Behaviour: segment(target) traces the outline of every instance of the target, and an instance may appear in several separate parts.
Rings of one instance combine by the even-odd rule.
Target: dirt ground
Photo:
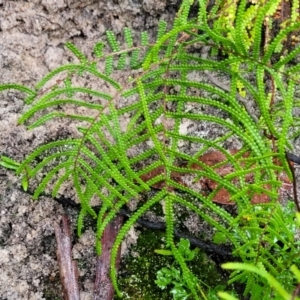
[[[121,34],[124,27],[130,27],[138,33],[146,29],[150,36],[154,36],[158,21],[162,19],[168,22],[172,20],[177,9],[179,1],[173,0],[107,0],[93,1],[53,0],[11,1],[0,1],[0,83],[19,83],[32,87],[45,75],[56,67],[69,61],[71,56],[69,51],[62,46],[68,41],[75,43],[85,54],[90,55],[94,44],[103,38],[106,30],[112,30],[117,34]],[[55,249],[54,224],[60,221],[62,214],[67,212],[74,225],[78,210],[63,206],[50,198],[43,197],[39,200],[34,202],[29,194],[23,192],[18,177],[0,166],[0,300],[20,300],[61,299],[61,293]],[[58,124],[54,122],[33,131],[26,131],[23,126],[17,126],[17,120],[25,110],[23,94],[13,91],[1,93],[0,112],[0,154],[20,161],[36,146],[62,135],[67,136],[73,133],[66,123]],[[82,237],[77,240],[74,226],[74,235],[73,256],[79,264],[79,277],[82,300],[92,299],[92,294],[95,266],[94,235],[91,228],[86,230]]]

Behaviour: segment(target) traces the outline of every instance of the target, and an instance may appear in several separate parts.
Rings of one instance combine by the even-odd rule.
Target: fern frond
[[[144,213],[151,207],[162,200],[166,197],[167,193],[165,190],[162,190],[140,207],[130,218],[122,227],[117,236],[114,244],[111,251],[111,271],[110,273],[112,282],[116,292],[119,297],[122,295],[118,287],[117,282],[116,261],[117,256],[118,254],[118,250],[120,246],[122,241],[129,230]]]
[[[36,89],[38,90],[40,89],[56,75],[65,71],[75,73],[76,71],[80,73],[85,72],[89,73],[103,80],[112,85],[115,89],[119,90],[121,87],[119,83],[114,80],[110,77],[102,73],[97,71],[94,67],[86,65],[82,65],[70,64],[59,67],[48,74],[36,85]]]
[[[263,58],[262,61],[265,64],[267,64],[275,50],[278,46],[278,44],[282,42],[282,40],[288,36],[288,34],[300,28],[300,22],[298,22],[294,24],[294,25],[286,27],[287,28],[282,29],[279,33],[269,45],[268,45]],[[277,69],[278,69],[289,62],[297,55],[299,50],[295,51],[296,49],[292,51],[286,56],[281,58],[277,63],[272,66]]]
[[[263,22],[268,13],[272,14],[271,10],[273,11],[278,6],[279,2],[279,0],[271,0],[266,2],[266,4],[259,9],[253,26],[254,32],[253,53],[253,59],[257,61],[259,61],[262,34],[263,26]]]

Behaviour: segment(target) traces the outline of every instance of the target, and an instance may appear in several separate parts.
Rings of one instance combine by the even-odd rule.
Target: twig
[[[297,162],[295,163],[299,164],[299,159],[294,155],[286,152],[286,156],[289,167],[292,174],[293,184],[294,202],[296,206],[298,212],[300,212],[300,205],[298,199],[297,185],[295,172],[294,167],[295,166],[291,163],[293,162]]]
[[[57,255],[59,267],[60,276],[63,289],[64,300],[80,300],[78,281],[78,273],[76,263],[72,261],[71,254],[71,237],[69,225],[67,216],[63,215],[62,219],[61,226],[55,225],[55,233],[57,244]]]
[[[109,275],[110,267],[111,249],[123,222],[123,217],[119,215],[108,224],[104,232],[101,240],[102,246],[102,251],[101,256],[97,257],[96,273],[96,277],[94,287],[94,300],[112,300],[114,295],[114,291]],[[120,261],[120,251],[119,249],[116,268],[118,269]]]

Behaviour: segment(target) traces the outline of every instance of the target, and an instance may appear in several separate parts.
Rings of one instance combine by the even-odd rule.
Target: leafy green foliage
[[[189,287],[186,281],[186,277],[182,275],[180,269],[175,266],[172,266],[168,268],[163,268],[157,272],[157,279],[155,282],[161,289],[165,289],[169,285],[174,285],[170,292],[173,296],[173,299],[179,300],[183,300],[188,299],[189,295],[188,289]],[[184,239],[180,239],[180,241],[178,244],[178,251],[186,261],[192,261],[196,253],[196,250],[190,250],[190,244],[189,240]],[[198,278],[191,274],[192,279],[192,283],[196,289],[198,282]]]
[[[294,299],[296,300],[300,298],[295,296],[286,291],[279,281],[278,281],[260,265],[256,266],[251,265],[244,263],[227,263],[222,265],[224,269],[229,269],[242,270],[258,274],[261,278],[265,279],[269,285],[271,287],[275,290],[275,294],[272,297],[272,299],[286,299],[284,300]],[[263,289],[258,287],[253,290],[253,294],[259,290],[261,292],[255,296],[255,299],[270,299],[270,294],[266,288]],[[299,269],[293,264],[290,269],[296,276],[299,283],[300,276],[299,278]],[[222,292],[218,295],[223,299],[236,299],[236,298],[228,295],[228,294]]]
[[[229,243],[233,248],[233,253],[240,261],[262,271],[249,274],[249,268],[232,272],[231,282],[239,282],[245,285],[244,295],[251,295],[251,300],[260,299],[258,290],[267,284],[262,272],[278,279],[284,288],[291,290],[294,277],[284,271],[292,265],[299,263],[299,243],[294,240],[293,219],[286,220],[288,214],[279,201],[282,173],[292,179],[293,175],[286,158],[286,150],[292,148],[292,141],[299,136],[299,117],[295,114],[300,104],[297,87],[300,67],[294,64],[300,52],[300,45],[294,44],[279,55],[277,49],[289,36],[300,28],[294,3],[291,22],[263,41],[264,34],[273,27],[266,21],[278,7],[278,0],[269,0],[263,4],[247,5],[246,0],[235,2],[227,16],[219,0],[210,11],[205,0],[199,0],[197,18],[188,18],[194,1],[184,0],[170,29],[165,22],[160,22],[155,43],[150,45],[146,32],[141,34],[141,45],[135,46],[135,39],[130,29],[124,29],[124,49],[112,31],[107,31],[107,43],[98,42],[93,49],[96,60],[90,60],[73,44],[67,43],[67,47],[80,62],[59,67],[44,77],[36,86],[35,92],[16,84],[0,85],[0,90],[16,89],[28,94],[25,102],[31,105],[18,122],[32,129],[55,119],[70,118],[78,128],[78,138],[55,141],[41,146],[28,155],[24,161],[15,166],[17,174],[26,174],[26,182],[36,180],[43,171],[47,174],[39,182],[34,194],[35,199],[49,186],[54,198],[66,182],[71,182],[82,206],[78,222],[78,234],[82,232],[84,218],[88,214],[97,219],[96,238],[97,253],[101,252],[100,238],[106,226],[124,205],[163,182],[161,190],[154,193],[150,199],[140,205],[120,230],[112,250],[111,277],[119,297],[115,265],[118,249],[128,231],[140,217],[158,203],[163,204],[166,224],[166,246],[180,267],[180,277],[195,299],[203,298],[186,263],[187,258],[180,245],[175,246],[174,231],[177,225],[177,208],[181,206],[191,210],[216,231],[215,241]],[[226,193],[236,206],[237,215],[230,214],[214,202],[220,192]],[[89,75],[99,81],[99,90],[77,86],[75,78]],[[206,164],[201,159],[202,155],[218,150],[226,159],[215,165]],[[114,78],[115,71],[135,69],[134,77],[119,83]],[[198,181],[204,178],[213,182],[217,187],[210,193],[200,190]],[[99,199],[102,204],[100,212],[96,213],[90,203],[93,197]],[[266,196],[269,203],[252,205],[250,201],[262,195]],[[233,154],[228,147],[232,142],[241,145]],[[227,26],[221,28],[217,17],[227,18]],[[68,106],[85,108],[71,114]],[[224,165],[231,170],[224,175],[218,169]],[[109,87],[111,93],[100,91],[102,84]],[[161,275],[175,281],[169,271]],[[203,134],[203,128],[211,128],[212,134]],[[228,81],[227,85],[219,83],[218,76]],[[4,159],[2,165],[6,167],[14,164]],[[57,79],[54,86],[49,87],[51,79]],[[176,181],[174,174],[184,179]],[[155,174],[145,181],[149,173]],[[193,126],[191,132],[186,124]]]

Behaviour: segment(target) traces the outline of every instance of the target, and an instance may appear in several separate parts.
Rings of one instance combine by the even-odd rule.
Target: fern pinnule
[[[32,98],[33,100],[37,93],[33,90],[29,88],[19,84],[15,84],[8,83],[4,84],[1,84],[0,87],[0,92],[7,90],[12,90],[10,89],[17,90],[23,92],[28,95],[24,101],[25,103],[29,103]]]
[[[177,22],[180,24],[185,25],[188,21],[188,19],[190,11],[192,4],[190,0],[183,0],[179,9],[178,14],[177,12],[177,17],[175,18],[175,22],[179,21]]]
[[[247,25],[245,18],[245,14],[246,0],[243,0],[239,2],[239,3],[235,20],[235,36],[233,36],[239,55],[246,55],[247,52],[245,40],[246,40],[245,35],[246,34],[247,35],[246,25]]]
[[[66,168],[70,167],[70,162],[68,161],[66,162],[60,163],[60,164],[52,168],[47,174],[40,182],[33,195],[33,199],[35,200],[39,198],[40,194],[44,191],[46,187],[50,182],[56,176],[60,170],[64,170]]]
[[[144,47],[149,45],[149,37],[147,32],[143,31],[141,34],[141,45],[144,46]]]
[[[165,56],[161,57],[159,53],[163,48],[164,50],[164,45],[166,44],[169,39],[173,39],[173,37],[178,35],[178,34],[187,30],[197,29],[199,27],[192,23],[193,24],[188,23],[187,25],[182,25],[178,27],[176,27],[172,29],[167,33],[161,37],[151,49],[148,53],[142,65],[144,70],[147,71],[152,64],[156,65],[160,62],[164,61]],[[167,62],[169,57],[166,57]]]
[[[55,118],[59,119],[60,118],[67,118],[75,120],[82,122],[82,121],[90,123],[92,123],[94,119],[91,117],[84,116],[80,115],[71,115],[66,113],[60,112],[53,112],[43,116],[36,121],[32,123],[33,124],[27,126],[27,129],[30,130],[38,127],[51,120]]]
[[[147,99],[144,88],[140,80],[138,80],[137,83],[137,85],[141,102],[143,109],[145,120],[147,125],[147,129],[148,129],[151,135],[151,138],[160,157],[164,162],[166,160],[165,155],[162,146],[159,141],[152,124],[152,119],[149,111],[147,105]]]
[[[69,50],[79,59],[81,64],[84,65],[88,64],[88,60],[84,54],[72,43],[70,42],[66,42],[68,43],[65,43],[66,48],[68,48],[68,50]]]
[[[103,55],[103,49],[105,45],[103,42],[97,42],[94,47],[93,51],[94,55],[98,58],[101,58]]]
[[[111,54],[109,57],[108,55],[105,59],[105,70],[104,72],[106,76],[110,76],[113,72],[113,66],[114,60],[113,62],[113,57]]]
[[[54,198],[56,198],[58,193],[61,188],[62,184],[66,182],[70,177],[71,179],[71,175],[73,171],[73,170],[70,166],[69,168],[65,168],[65,173],[58,178],[54,184],[52,190],[51,196]]]
[[[79,106],[89,108],[93,110],[101,111],[103,110],[103,106],[98,104],[90,103],[89,103],[85,101],[74,99],[53,99],[55,100],[44,103],[41,103],[36,105],[29,110],[24,114],[24,118],[20,118],[19,120],[20,124],[24,123],[27,119],[31,118],[35,113],[50,107],[54,106],[58,106],[62,105],[71,104],[75,106]],[[66,116],[70,116],[69,114],[65,114]],[[49,120],[52,118],[48,117],[47,119]]]
[[[85,212],[89,213],[93,218],[96,218],[97,216],[96,212],[93,210],[89,203],[90,199],[86,197],[85,193],[82,189],[82,187],[79,179],[79,175],[77,172],[73,172],[72,174],[73,180],[73,184],[76,191],[76,193]]]
[[[93,67],[88,65],[69,64],[57,68],[49,73],[44,77],[40,80],[40,81],[36,86],[36,90],[39,90],[54,77],[57,75],[66,71],[68,71],[68,74],[73,73],[71,74],[86,72],[91,74],[102,80],[103,80],[108,83],[113,87],[118,90],[121,88],[120,84],[114,80],[110,77],[105,75],[105,74],[98,71]]]
[[[119,70],[124,70],[126,63],[127,53],[123,52],[124,53],[121,53],[119,57],[118,62],[116,69]]]
[[[164,198],[164,212],[166,227],[166,246],[167,248],[172,247],[173,244],[174,246],[174,209],[173,207],[174,199],[171,194],[172,193],[168,193]],[[169,186],[165,187],[168,188],[168,187]]]
[[[115,35],[113,31],[108,30],[107,32],[106,30],[106,35],[108,43],[111,48],[113,52],[116,52],[120,51],[120,47]]]
[[[282,57],[278,62],[273,65],[273,68],[279,70],[280,70],[284,65],[286,69],[286,65],[288,64],[299,55],[300,51],[300,46],[298,46],[287,55]]]
[[[140,64],[139,58],[140,54],[140,50],[138,49],[134,49],[131,54],[130,59],[130,66],[132,69],[136,69],[139,68]]]
[[[72,87],[70,88],[63,88],[55,90],[38,99],[36,105],[35,105],[25,113],[24,113],[18,121],[19,124],[22,124],[34,114],[38,111],[42,110],[52,105],[56,105],[55,102],[52,104],[53,101],[59,101],[60,99],[55,98],[64,94],[79,92],[77,93],[83,93],[100,98],[101,99],[107,100],[111,100],[112,97],[108,94],[92,90],[87,88],[77,87]],[[74,101],[73,105],[74,104],[76,104],[81,105],[85,107],[89,107],[98,109],[98,105],[93,104],[83,103],[84,101],[73,99],[62,99],[60,100],[62,101],[66,101],[66,104],[70,102],[70,101]]]
[[[204,0],[199,0],[198,20],[197,24],[200,24],[199,29],[204,31],[219,49],[221,44],[223,48],[229,50],[229,52],[232,51],[237,52],[236,45],[229,38],[225,37],[219,32],[216,30],[210,28],[208,24],[207,13],[206,9],[208,1]]]
[[[300,26],[300,22],[298,22],[294,24],[282,29],[281,30],[276,36],[271,43],[267,45],[267,50],[266,48],[262,62],[264,64],[268,64],[270,59],[274,53],[279,44],[283,42],[283,41],[288,35],[296,30],[299,30]],[[298,46],[297,48],[289,52],[288,55],[280,57],[279,61],[272,65],[273,68],[277,70],[283,66],[283,65],[287,65],[292,59],[296,57],[296,56],[299,52]]]
[[[130,29],[126,27],[124,29],[124,38],[128,48],[132,48],[133,46],[133,38],[131,29]]]
[[[288,133],[289,129],[293,122],[293,117],[292,113],[293,109],[293,99],[295,86],[295,82],[289,79],[288,83],[287,92],[287,96],[284,100],[285,111],[284,118],[282,125],[281,133],[278,142],[278,147],[279,157],[282,164],[286,173],[288,174],[289,178],[293,178],[293,175],[288,164],[286,156],[286,147],[288,140]]]
[[[53,153],[54,152],[56,147],[59,152],[60,147],[63,149],[68,149],[68,148],[72,149],[75,147],[80,144],[81,140],[79,139],[70,139],[66,140],[60,140],[48,143],[48,144],[40,146],[36,149],[23,160],[19,167],[16,171],[17,176],[18,175],[26,170],[26,167],[35,161],[38,157],[44,153],[53,149]]]
[[[166,32],[167,24],[165,21],[161,20],[158,22],[158,26],[156,40],[157,42],[165,33]]]
[[[223,209],[219,207],[213,202],[206,197],[200,193],[195,191],[191,191],[191,196],[195,197],[196,201],[197,204],[202,203],[205,207],[209,209],[221,217],[224,222],[230,224],[234,219],[230,214]],[[176,194],[174,195],[173,196],[175,201],[185,207],[185,206],[195,212],[211,225],[222,231],[226,230],[228,229],[223,228],[221,224],[220,224],[214,219],[203,211],[197,206],[190,201],[188,201],[181,196],[180,196]],[[181,191],[185,193],[188,193],[190,189],[189,188],[179,184],[177,182],[173,181],[171,185],[180,191]]]

